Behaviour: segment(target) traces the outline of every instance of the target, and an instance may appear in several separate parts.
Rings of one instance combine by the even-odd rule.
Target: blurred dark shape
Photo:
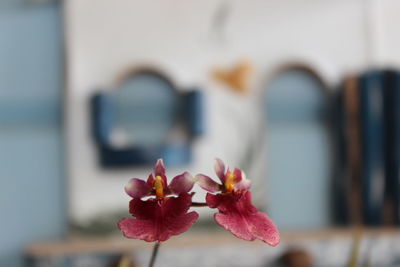
[[[77,254],[75,250],[75,253],[64,253],[56,255],[27,255],[27,266],[38,267],[48,266],[49,267],[63,266],[74,267],[133,267],[137,266],[136,262],[135,257],[132,253],[127,251],[117,252],[107,252],[103,251],[89,252],[78,252]]]
[[[71,233],[78,236],[87,237],[106,237],[119,232],[116,226],[116,222],[121,218],[125,217],[129,214],[124,210],[116,211],[112,213],[109,212],[95,216],[83,224],[75,223],[70,223],[70,229]]]
[[[280,257],[279,262],[282,266],[289,267],[312,267],[313,265],[313,260],[311,254],[304,250],[298,249],[289,249]]]
[[[400,190],[398,174],[399,170],[399,154],[400,110],[398,104],[400,100],[400,72],[396,70],[382,69],[375,69],[369,71],[347,76],[341,87],[337,90],[338,100],[336,104],[338,116],[337,134],[340,159],[337,176],[335,180],[335,206],[336,222],[343,225],[358,225],[363,224],[373,226],[394,225],[399,223]]]
[[[109,266],[113,267],[133,267],[138,266],[136,265],[134,259],[131,254],[124,254],[126,255],[122,255],[120,259],[116,262],[115,262]]]

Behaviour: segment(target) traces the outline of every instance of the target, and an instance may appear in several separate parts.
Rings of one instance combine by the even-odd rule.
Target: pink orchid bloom
[[[147,182],[136,178],[131,179],[125,189],[126,193],[133,198],[129,204],[129,211],[134,218],[124,218],[118,222],[118,227],[123,233],[125,237],[144,240],[148,242],[161,241],[165,241],[173,235],[178,235],[188,230],[197,220],[199,216],[197,212],[188,212],[192,202],[192,194],[187,193],[192,189],[194,182],[192,176],[186,172],[173,178],[170,184],[168,185],[163,162],[160,158],[154,168],[154,172],[148,176]],[[140,199],[149,196],[147,200]]]
[[[256,207],[252,204],[251,198],[251,194],[248,190],[252,183],[246,178],[245,174],[242,170],[235,168],[233,172],[228,169],[225,173],[225,166],[222,160],[216,158],[215,171],[222,184],[216,182],[208,176],[201,174],[196,175],[195,179],[200,187],[212,193],[221,192],[217,194],[207,193],[206,200],[207,205],[211,208],[216,208],[220,211],[213,216],[216,222],[237,237],[246,240],[250,241],[258,239],[272,246],[276,246],[280,242],[280,238],[278,230],[276,226],[273,222],[265,213],[259,212]]]

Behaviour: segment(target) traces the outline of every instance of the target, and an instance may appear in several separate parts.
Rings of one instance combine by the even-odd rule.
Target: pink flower
[[[252,184],[246,177],[243,171],[236,168],[232,172],[228,169],[225,173],[225,166],[221,159],[216,159],[215,167],[215,171],[222,184],[217,183],[209,177],[199,173],[195,178],[200,187],[212,193],[221,192],[217,194],[213,194],[207,193],[206,199],[207,205],[211,208],[216,208],[220,211],[213,216],[217,223],[239,238],[250,241],[258,239],[272,246],[276,246],[280,242],[280,238],[278,230],[272,220],[268,218],[266,214],[258,211],[251,201],[251,194],[248,190]]]
[[[129,204],[129,211],[134,218],[125,218],[118,222],[118,227],[123,233],[125,237],[144,240],[149,242],[158,241],[165,241],[173,235],[178,235],[188,230],[197,220],[199,216],[195,211],[188,212],[192,202],[192,194],[187,193],[192,189],[194,182],[192,176],[186,172],[173,178],[170,184],[168,185],[163,162],[160,158],[154,167],[154,171],[148,178],[146,182],[140,179],[135,178],[131,179],[125,189],[126,193],[133,198]],[[150,196],[146,201],[140,198]]]

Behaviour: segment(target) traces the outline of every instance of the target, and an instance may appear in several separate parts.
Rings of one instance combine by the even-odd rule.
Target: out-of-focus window
[[[329,184],[331,176],[332,155],[330,145],[330,139],[326,123],[328,106],[326,89],[312,73],[301,69],[290,69],[278,74],[266,88],[265,101],[267,125],[267,148],[268,154],[267,159],[269,207],[271,215],[282,228],[311,228],[327,226],[329,222]]]

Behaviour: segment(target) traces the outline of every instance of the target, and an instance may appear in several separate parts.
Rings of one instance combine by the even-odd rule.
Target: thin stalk
[[[206,203],[196,202],[192,202],[191,206],[194,207],[207,207],[208,205]]]
[[[153,250],[149,265],[149,267],[153,267],[155,262],[155,260],[157,256],[160,244],[160,242],[156,242],[153,248]]]

